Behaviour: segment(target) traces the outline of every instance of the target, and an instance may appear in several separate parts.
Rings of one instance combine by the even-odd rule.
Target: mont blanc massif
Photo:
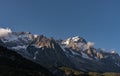
[[[36,35],[29,32],[14,32],[9,29],[4,28],[0,28],[0,76],[119,76],[120,70],[120,57],[118,53],[114,51],[110,52],[104,50],[99,48],[95,48],[92,42],[89,42],[87,41],[83,38],[79,36],[72,37],[62,40],[57,40],[51,37],[52,38],[48,38],[43,35]]]

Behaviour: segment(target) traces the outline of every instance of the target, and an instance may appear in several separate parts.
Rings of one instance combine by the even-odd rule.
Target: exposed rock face
[[[81,50],[86,50],[84,48],[88,47],[83,45],[87,44],[86,40],[85,40],[82,38],[78,36],[75,37],[71,38],[69,38],[67,39],[62,42],[62,44],[66,45],[66,47],[68,47],[74,50],[80,51]]]
[[[32,45],[28,46],[27,50],[28,52],[29,53],[30,53],[35,61],[46,67],[50,67],[55,66],[53,67],[64,66],[73,66],[69,59],[67,57],[64,52],[61,48],[57,42],[56,44],[56,41],[54,39],[50,38],[50,39],[43,36],[38,36],[38,38],[34,41],[35,45],[34,43],[35,46]]]
[[[42,36],[38,36],[35,40],[35,44],[39,47],[54,48],[55,48],[55,45],[54,44],[56,43],[54,39],[51,38],[51,39],[44,37],[46,36],[40,35]]]
[[[93,45],[93,43],[90,43],[86,42],[83,38],[76,36],[78,37],[69,38],[65,40],[62,41],[62,45],[65,49],[65,52],[68,57],[71,61],[72,62],[73,62],[76,67],[80,67],[82,68],[78,68],[78,69],[86,71],[94,71],[103,72],[107,71],[107,72],[111,71],[112,73],[112,71],[119,72],[120,68],[119,69],[120,65],[119,67],[120,61],[120,57],[117,53],[113,52],[112,53],[103,51],[102,49],[95,49]],[[110,68],[114,68],[115,69],[110,69]]]
[[[84,39],[78,36],[70,38],[69,38],[63,41],[62,44],[65,48],[72,50],[74,50],[74,52],[76,52],[82,55],[83,54],[87,54],[85,55],[91,58],[95,58],[97,56],[97,52],[95,48],[93,47],[93,43],[89,42],[88,42]]]

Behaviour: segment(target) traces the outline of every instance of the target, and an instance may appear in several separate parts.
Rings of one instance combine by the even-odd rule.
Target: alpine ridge
[[[58,68],[63,67],[67,67],[75,69],[86,72],[92,71],[93,72],[120,72],[120,57],[118,53],[114,51],[110,52],[107,52],[101,49],[98,49],[94,47],[94,44],[95,43],[86,41],[85,39],[79,36],[71,37],[67,39],[63,40],[56,40],[53,38],[48,38],[43,35],[36,35],[32,34],[29,32],[13,32],[10,30],[1,28],[0,31],[1,32],[2,30],[2,33],[0,33],[0,45],[1,45],[19,54],[23,57],[29,60],[39,64],[48,69],[52,72],[52,73],[57,75],[59,71]],[[7,30],[9,31],[6,31]]]

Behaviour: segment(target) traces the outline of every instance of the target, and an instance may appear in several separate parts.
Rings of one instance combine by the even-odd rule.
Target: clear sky
[[[95,42],[95,47],[99,48],[97,47],[108,49],[106,50],[114,49],[120,52],[120,0],[0,0],[0,27],[6,27],[10,28],[15,31],[29,31],[35,34],[43,34],[47,36],[47,37],[51,37],[51,36],[57,39],[60,38],[64,39],[69,37],[78,35],[84,38],[88,41]]]

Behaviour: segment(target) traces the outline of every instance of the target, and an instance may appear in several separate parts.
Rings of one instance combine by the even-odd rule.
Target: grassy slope
[[[67,76],[68,75],[79,76],[120,76],[120,73],[108,72],[104,73],[90,72],[86,72],[88,73],[77,70],[75,70],[71,68],[65,67],[60,67],[59,69],[63,70]]]

